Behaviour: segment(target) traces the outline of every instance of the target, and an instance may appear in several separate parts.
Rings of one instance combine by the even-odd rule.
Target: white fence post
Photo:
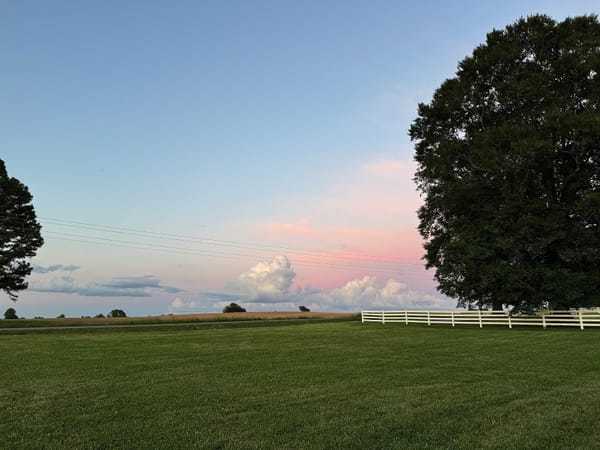
[[[546,313],[542,312],[542,325],[545,330],[546,327],[546,319],[545,314]]]
[[[508,316],[508,321],[509,329],[512,329],[512,327],[511,314],[509,311]]]
[[[430,316],[430,312],[428,310],[427,313],[427,323],[429,327],[431,324]]]
[[[364,311],[361,311],[361,322],[363,323],[365,322],[364,317]]]
[[[583,318],[581,309],[578,310],[579,317],[580,329],[583,330],[584,328]]]
[[[454,311],[451,311],[451,317],[452,327],[456,326],[455,325],[454,318]]]
[[[484,327],[483,326],[482,320],[481,309],[478,310],[479,324],[480,328]]]
[[[405,310],[404,315],[405,313],[405,325],[408,325],[408,311]]]
[[[382,311],[381,314],[382,320],[382,324],[385,324],[385,311]]]

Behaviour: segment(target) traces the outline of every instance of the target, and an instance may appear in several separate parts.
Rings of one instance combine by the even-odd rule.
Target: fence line
[[[485,325],[501,325],[510,328],[514,326],[541,326],[545,328],[552,326],[567,326],[578,327],[582,330],[586,327],[600,327],[600,308],[593,309],[574,309],[566,311],[545,311],[533,314],[512,314],[507,311],[491,311],[485,310],[469,311],[465,310],[445,311],[378,311],[366,310],[361,312],[362,322],[393,323],[402,323],[406,325],[410,323],[425,324],[429,326],[435,324],[466,325],[477,325],[481,328]]]

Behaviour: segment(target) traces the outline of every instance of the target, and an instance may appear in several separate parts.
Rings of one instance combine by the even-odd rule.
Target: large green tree
[[[37,222],[35,212],[31,203],[32,197],[27,187],[18,180],[8,176],[4,162],[0,159],[0,290],[5,291],[12,300],[16,300],[18,291],[26,289],[29,284],[24,280],[31,273],[32,269],[28,259],[35,256],[37,249],[44,243],[41,234],[41,225]]]
[[[460,63],[455,77],[447,80],[436,90],[430,104],[419,104],[417,117],[409,130],[415,145],[418,168],[414,179],[425,199],[419,211],[419,231],[425,239],[426,266],[433,269],[441,292],[458,300],[459,305],[498,308],[507,305],[520,309],[600,305],[600,24],[596,16],[574,17],[558,23],[546,16],[536,15],[518,21],[502,30],[495,30],[488,34],[486,42]]]

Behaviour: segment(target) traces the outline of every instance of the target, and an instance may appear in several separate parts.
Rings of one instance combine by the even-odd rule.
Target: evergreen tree
[[[35,256],[37,249],[44,243],[41,234],[41,226],[37,221],[34,209],[31,204],[32,198],[27,187],[18,180],[8,176],[4,162],[0,159],[0,290],[4,290],[13,301],[18,297],[17,292],[26,289],[29,284],[24,280],[33,270],[28,259]]]

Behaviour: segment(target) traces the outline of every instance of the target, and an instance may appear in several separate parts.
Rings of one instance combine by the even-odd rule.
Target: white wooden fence
[[[578,327],[582,330],[586,327],[600,327],[600,308],[594,309],[583,309],[564,311],[546,311],[533,314],[511,314],[506,311],[491,311],[485,310],[469,311],[465,310],[445,311],[362,311],[362,322],[393,323],[414,323],[432,325],[437,324],[466,325],[477,325],[481,328],[485,325],[500,325],[510,327],[521,325],[541,326],[545,328],[551,326],[569,326]]]

